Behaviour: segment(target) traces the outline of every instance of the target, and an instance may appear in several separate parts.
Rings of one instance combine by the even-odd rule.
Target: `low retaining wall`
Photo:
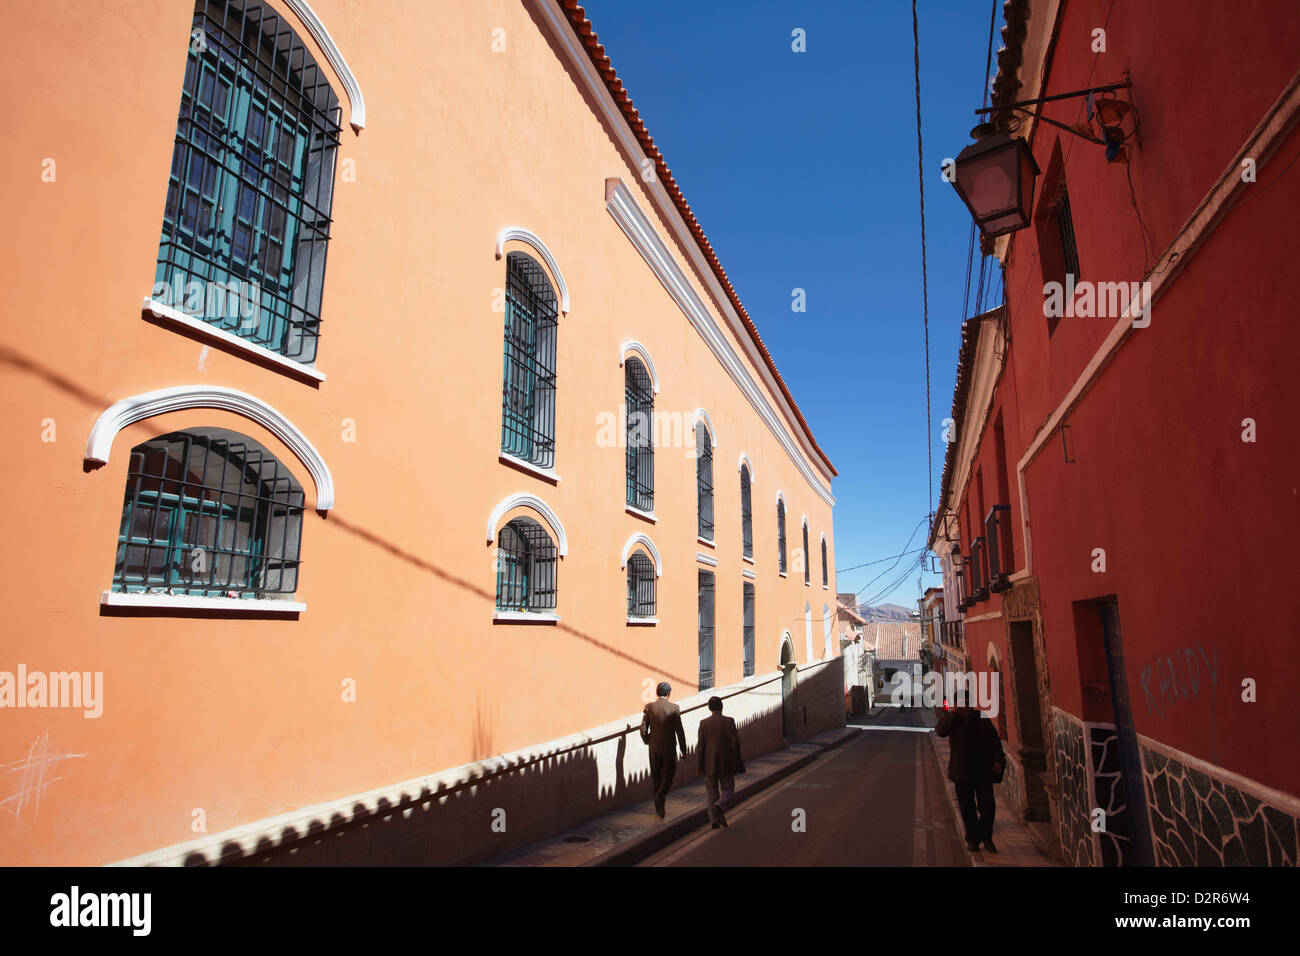
[[[559,833],[602,813],[650,797],[648,750],[639,737],[640,712],[570,736],[478,762],[292,812],[122,861],[120,865],[448,865],[473,863]],[[679,762],[674,786],[697,778],[693,754],[699,722],[708,715],[707,698],[716,695],[724,700],[724,712],[736,720],[745,756],[755,756],[782,748],[785,737],[796,741],[844,723],[842,662],[838,657],[798,667],[791,703],[783,709],[781,672],[773,672],[678,700],[692,756]],[[783,710],[791,725],[783,728]]]

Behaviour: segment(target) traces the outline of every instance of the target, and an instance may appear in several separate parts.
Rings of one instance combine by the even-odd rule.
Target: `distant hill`
[[[867,607],[860,607],[857,612],[868,621],[912,621],[915,608],[908,608],[894,604],[884,604],[879,606]]]

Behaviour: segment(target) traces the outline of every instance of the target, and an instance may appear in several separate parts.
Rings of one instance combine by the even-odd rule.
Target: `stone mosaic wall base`
[[[1265,802],[1246,791],[1147,746],[1141,746],[1146,791],[1157,863],[1164,866],[1295,866],[1299,855],[1300,822],[1294,814]]]
[[[1095,864],[1093,839],[1089,824],[1092,801],[1089,795],[1088,749],[1085,743],[1084,726],[1064,711],[1053,709],[1053,735],[1060,810],[1060,841],[1065,862],[1077,866],[1090,866]]]

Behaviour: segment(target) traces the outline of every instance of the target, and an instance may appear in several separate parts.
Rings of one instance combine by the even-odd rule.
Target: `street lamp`
[[[971,131],[977,142],[968,145],[956,157],[953,185],[984,235],[991,238],[1023,228],[1030,222],[1035,179],[1040,172],[1025,139],[1011,137],[997,131],[993,124],[983,123]]]

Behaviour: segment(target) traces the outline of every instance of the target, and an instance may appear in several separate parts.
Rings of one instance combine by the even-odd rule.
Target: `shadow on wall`
[[[504,756],[447,772],[443,781],[353,804],[350,814],[338,812],[300,827],[286,826],[276,837],[262,836],[251,848],[232,840],[222,844],[219,854],[191,853],[183,860],[186,866],[225,865],[329,865],[382,866],[460,865],[478,862],[552,836],[619,807],[652,797],[646,746],[639,740],[639,714],[536,751]],[[783,746],[781,682],[779,671],[697,694],[680,702],[690,754],[679,761],[674,788],[696,780],[695,743],[700,720],[707,716],[707,698],[715,694],[724,699],[724,712],[736,720],[745,755],[753,758]],[[796,736],[803,738],[843,723],[841,664],[834,659],[804,666],[791,710],[800,722]]]

